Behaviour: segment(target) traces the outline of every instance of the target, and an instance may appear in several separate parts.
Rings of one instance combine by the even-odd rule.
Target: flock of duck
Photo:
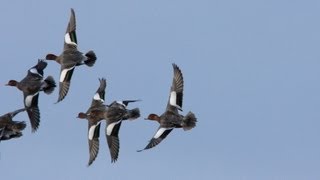
[[[49,76],[44,79],[44,70],[47,65],[46,60],[53,60],[61,65],[59,84],[59,95],[57,103],[63,100],[68,93],[73,72],[77,66],[86,65],[89,67],[93,67],[97,59],[94,51],[90,51],[84,54],[77,49],[76,23],[75,12],[71,8],[71,14],[64,39],[64,46],[63,51],[59,56],[52,54],[48,54],[44,60],[38,60],[37,64],[29,69],[26,76],[20,81],[10,80],[6,85],[15,87],[23,92],[24,101],[24,108],[16,110],[0,116],[0,141],[21,137],[22,133],[26,126],[26,122],[13,121],[13,117],[21,112],[26,111],[30,120],[32,132],[36,132],[39,127],[40,121],[40,112],[38,104],[39,95],[41,91],[47,94],[51,94],[56,87],[56,83],[53,77]],[[106,120],[106,124],[105,133],[111,157],[111,162],[116,162],[118,158],[120,145],[118,136],[122,121],[127,120],[133,120],[140,117],[140,112],[139,108],[127,109],[128,104],[140,100],[131,100],[115,101],[108,105],[104,104],[105,100],[106,78],[99,79],[100,84],[92,99],[91,105],[86,112],[79,112],[78,118],[88,120],[89,161],[87,166],[91,165],[96,158],[99,150],[99,141],[101,121]],[[182,128],[185,130],[189,130],[195,127],[197,120],[193,112],[188,112],[185,116],[178,114],[182,109],[184,81],[182,73],[179,67],[173,63],[173,80],[170,91],[169,98],[165,112],[161,115],[151,114],[145,120],[157,121],[160,125],[155,134],[144,149],[138,150],[138,152],[155,147],[175,128]]]

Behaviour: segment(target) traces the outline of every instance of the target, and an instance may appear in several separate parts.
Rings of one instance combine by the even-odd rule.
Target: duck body
[[[178,113],[182,110],[183,94],[184,82],[182,73],[179,67],[175,64],[173,64],[173,69],[174,73],[173,80],[169,94],[169,98],[165,112],[159,116],[155,114],[150,114],[145,120],[157,121],[160,125],[158,129],[147,145],[144,149],[138,150],[138,152],[152,148],[158,145],[164,139],[168,136],[173,129],[178,128],[182,128],[185,130],[190,130],[196,126],[197,119],[194,114],[190,111],[184,116]]]
[[[62,101],[66,96],[68,93],[73,73],[76,66],[84,65],[84,64],[90,67],[92,67],[95,63],[97,58],[94,52],[94,51],[91,50],[84,54],[77,49],[78,45],[76,33],[76,22],[75,13],[73,9],[71,9],[71,14],[70,18],[64,38],[64,47],[62,53],[58,56],[54,54],[47,54],[46,57],[47,60],[53,60],[60,64],[61,66],[60,72],[59,87],[59,93],[58,102]]]
[[[24,121],[13,121],[13,117],[17,114],[23,111],[25,111],[25,109],[20,109],[0,116],[0,141],[9,140],[14,138],[18,138],[22,136],[22,131],[25,129],[26,125]]]
[[[38,106],[39,92],[43,91],[47,94],[51,94],[54,90],[56,86],[55,81],[52,76],[48,76],[47,78],[43,80],[43,70],[46,68],[47,64],[44,60],[38,60],[38,64],[29,69],[27,75],[19,82],[15,80],[11,80],[5,85],[9,86],[13,86],[17,88],[21,91],[23,92],[24,97],[23,102],[27,111],[31,123],[32,131],[33,132],[34,132],[38,129],[40,122],[40,111]]]

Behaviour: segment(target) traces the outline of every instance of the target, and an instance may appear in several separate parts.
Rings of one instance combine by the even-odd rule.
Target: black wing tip
[[[32,107],[28,109],[27,110],[28,115],[30,120],[31,126],[31,132],[34,133],[37,131],[40,125],[40,111],[38,107],[36,106],[37,107]]]
[[[111,159],[111,163],[113,163],[113,164],[117,162],[118,158],[119,157]]]

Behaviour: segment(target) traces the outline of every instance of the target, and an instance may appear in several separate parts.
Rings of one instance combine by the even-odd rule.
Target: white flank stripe
[[[36,93],[32,95],[28,95],[25,99],[25,105],[28,107],[30,107],[32,103],[33,97],[37,95],[39,92]]]
[[[112,132],[115,125],[120,123],[121,121],[122,120],[115,122],[108,125],[107,128],[107,135],[110,136]]]
[[[94,135],[95,129],[101,122],[98,122],[97,124],[90,127],[89,130],[88,136],[89,140],[92,140]]]
[[[160,128],[156,133],[153,138],[157,139],[158,138],[167,130],[171,129],[173,128]]]
[[[71,38],[68,32],[67,34],[66,32],[65,37],[65,43],[68,44],[76,46],[78,45],[74,42],[72,42]]]
[[[73,69],[75,66],[72,67],[68,69],[63,69],[60,76],[60,82],[64,82],[67,72]]]

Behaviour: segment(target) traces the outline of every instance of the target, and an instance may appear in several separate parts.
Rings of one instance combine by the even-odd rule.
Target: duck
[[[91,105],[86,113],[82,112],[78,113],[78,119],[88,119],[88,130],[89,152],[89,156],[90,154],[88,165],[89,166],[94,162],[97,156],[99,148],[100,124],[105,119],[106,123],[105,133],[110,153],[111,159],[111,163],[116,162],[118,158],[120,146],[119,141],[119,136],[118,136],[121,124],[123,120],[132,120],[136,119],[140,116],[140,112],[139,108],[135,108],[131,110],[127,109],[129,103],[138,101],[140,100],[133,100],[113,101],[111,104],[107,105],[104,104],[105,100],[105,96],[106,80],[103,78],[99,79],[100,85],[93,97]]]
[[[120,128],[123,120],[134,120],[140,117],[140,112],[139,108],[129,109],[127,109],[128,104],[134,102],[141,101],[139,100],[123,100],[121,101],[114,101],[109,105],[104,114],[104,117],[107,121],[106,132],[106,136],[110,153],[111,159],[111,163],[115,163],[118,159],[120,146],[119,135]]]
[[[36,132],[39,126],[40,122],[40,111],[38,106],[39,92],[42,91],[47,94],[51,94],[54,90],[56,86],[55,80],[52,76],[48,76],[47,78],[43,80],[43,71],[46,67],[47,66],[47,62],[45,60],[39,59],[37,64],[29,69],[26,76],[19,82],[15,80],[9,80],[6,86],[12,86],[17,88],[21,91],[23,92],[24,98],[23,102],[30,120],[32,132]]]
[[[23,121],[13,121],[13,117],[19,113],[25,111],[25,108],[21,108],[23,109],[19,109],[12,112],[7,113],[1,116],[0,117],[0,141],[9,140],[14,138],[18,138],[22,136],[23,135],[22,132],[25,128],[26,127],[26,123]]]
[[[103,104],[105,99],[106,78],[103,78],[99,79],[100,84],[99,87],[94,95],[92,99],[91,105],[87,111],[86,112],[86,113],[82,112],[78,113],[78,114],[77,118],[82,119],[87,119],[88,121],[88,134],[89,154],[89,159],[88,166],[90,166],[95,160],[98,154],[99,150],[99,145],[100,127],[101,121],[104,120],[105,105]]]
[[[59,86],[59,95],[57,103],[61,101],[65,98],[68,93],[73,73],[76,66],[86,65],[91,68],[95,63],[97,58],[95,53],[91,50],[84,54],[78,50],[78,45],[76,31],[76,22],[75,11],[71,7],[71,14],[70,18],[64,38],[64,45],[63,52],[58,56],[51,53],[47,54],[45,59],[55,61],[61,65],[60,73]]]
[[[157,121],[160,125],[157,130],[155,134],[151,139],[144,149],[138,150],[136,151],[140,152],[148,149],[153,148],[159,144],[164,139],[168,136],[173,129],[177,128],[181,128],[185,130],[185,131],[190,130],[196,126],[197,119],[194,113],[190,111],[184,116],[178,113],[182,111],[183,95],[184,84],[183,75],[180,69],[177,65],[172,63],[174,75],[172,84],[170,90],[169,98],[165,112],[159,116],[159,115],[153,113],[148,115],[148,117],[144,120]]]

